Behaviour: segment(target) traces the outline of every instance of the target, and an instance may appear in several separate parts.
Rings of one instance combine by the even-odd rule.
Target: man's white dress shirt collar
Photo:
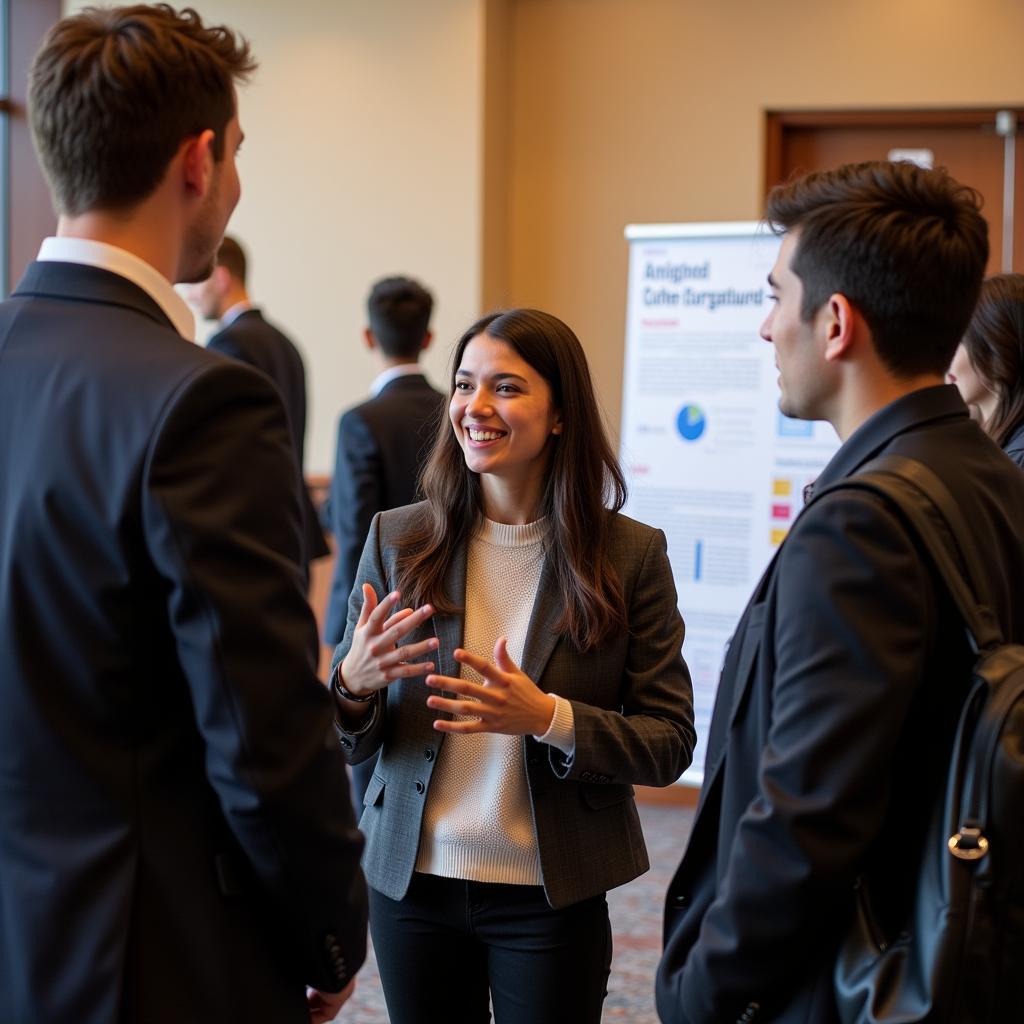
[[[195,321],[192,311],[167,279],[156,269],[136,255],[113,245],[89,239],[66,237],[47,237],[42,244],[36,260],[46,262],[64,262],[93,266],[116,274],[136,285],[152,298],[168,317],[176,331],[188,341],[195,341]]]
[[[243,300],[233,305],[226,310],[220,319],[220,329],[225,328],[234,322],[240,316],[251,309],[255,308],[251,302]]]
[[[423,370],[419,363],[407,363],[394,366],[383,371],[375,377],[371,385],[370,392],[373,397],[378,396],[385,386],[393,380],[406,376],[423,375]]]

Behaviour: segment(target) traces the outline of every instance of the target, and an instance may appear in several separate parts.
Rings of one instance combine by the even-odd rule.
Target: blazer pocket
[[[380,805],[383,801],[384,792],[386,785],[386,780],[374,772],[372,775],[365,792],[363,803],[365,807],[376,806]]]
[[[634,794],[634,790],[631,784],[613,784],[581,783],[581,795],[584,802],[593,809],[602,809],[632,798]]]

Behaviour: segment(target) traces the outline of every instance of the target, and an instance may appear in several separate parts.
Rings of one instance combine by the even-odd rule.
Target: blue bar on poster
[[[700,581],[702,574],[702,541],[697,540],[695,544],[694,565],[694,577],[695,581]]]

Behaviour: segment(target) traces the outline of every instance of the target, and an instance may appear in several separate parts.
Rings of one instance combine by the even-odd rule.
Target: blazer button
[[[429,747],[424,749],[424,756],[427,762],[432,762],[435,756],[435,752],[433,748]]]
[[[672,905],[674,909],[685,909],[689,904],[689,899],[687,895],[683,894],[677,894],[672,896]]]
[[[414,784],[416,792],[419,794],[423,794],[425,790],[425,786],[423,782],[417,779]]]

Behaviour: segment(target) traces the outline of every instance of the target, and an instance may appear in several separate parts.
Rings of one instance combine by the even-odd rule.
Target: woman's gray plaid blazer
[[[681,654],[684,629],[662,532],[612,512],[609,556],[622,581],[629,629],[584,654],[554,628],[561,610],[549,565],[543,569],[520,668],[543,689],[572,701],[575,729],[575,753],[570,763],[558,749],[524,736],[524,755],[545,893],[552,908],[571,904],[630,881],[650,867],[633,796],[633,784],[664,786],[675,781],[691,761],[695,738],[690,676]],[[419,678],[397,681],[376,695],[371,715],[358,732],[338,730],[348,762],[359,763],[380,754],[365,796],[361,828],[365,834],[364,869],[369,884],[391,899],[403,899],[411,880],[418,849],[422,817],[433,770],[444,735],[431,728],[438,714],[425,706],[429,688]],[[331,670],[347,654],[361,606],[360,584],[368,581],[380,596],[395,589],[395,561],[403,539],[423,504],[380,513],[373,520],[350,601],[346,635],[335,651]],[[452,654],[462,641],[463,616],[437,614],[404,639],[411,644],[435,634],[441,643],[435,658],[439,674],[459,675]],[[457,606],[465,601],[465,549],[449,570],[448,593]]]

